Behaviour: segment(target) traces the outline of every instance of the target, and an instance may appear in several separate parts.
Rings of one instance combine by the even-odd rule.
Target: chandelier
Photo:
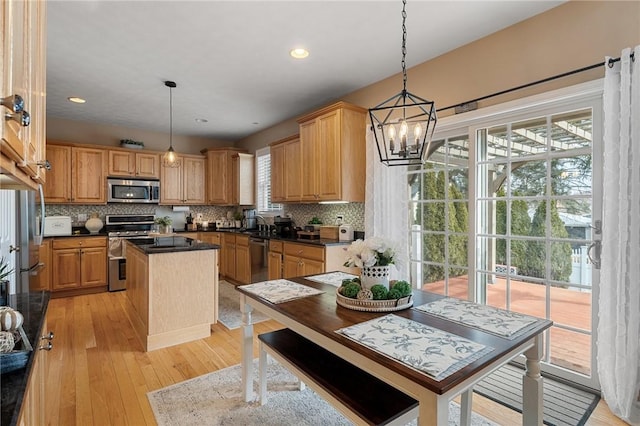
[[[172,144],[172,89],[177,87],[176,83],[172,81],[165,81],[164,83],[166,87],[169,87],[170,95],[170,132],[169,136],[170,144],[169,148],[164,154],[162,159],[162,163],[163,167],[167,167],[172,168],[179,167],[180,164],[178,160],[177,155],[174,150]]]
[[[434,102],[422,98],[407,91],[406,54],[406,0],[403,0],[402,19],[402,60],[403,88],[401,92],[369,110],[370,119],[381,162],[389,166],[420,165],[424,163],[437,120]]]

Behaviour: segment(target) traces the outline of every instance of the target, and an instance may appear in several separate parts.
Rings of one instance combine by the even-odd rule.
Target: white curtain
[[[623,50],[620,61],[611,66],[605,65],[604,100],[604,154],[602,266],[600,284],[597,354],[598,367],[603,396],[613,413],[634,425],[640,425],[640,192],[640,46],[636,46],[634,54],[635,60],[631,60],[632,49]]]
[[[409,236],[408,219],[408,186],[406,174],[406,166],[397,166],[389,167],[381,163],[373,133],[369,128],[366,138],[367,149],[366,160],[365,237],[377,236],[392,241],[396,248],[395,269],[390,267],[390,279],[402,279],[410,282],[408,271]]]

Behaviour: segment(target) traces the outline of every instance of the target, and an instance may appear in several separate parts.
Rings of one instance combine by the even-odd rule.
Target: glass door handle
[[[589,246],[587,250],[587,257],[597,270],[601,268],[601,240],[595,240]],[[595,247],[595,252],[593,258],[591,252]]]

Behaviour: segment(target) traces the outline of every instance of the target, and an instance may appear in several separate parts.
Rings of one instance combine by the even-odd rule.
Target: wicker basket
[[[339,293],[338,289],[336,289],[336,301],[338,305],[351,310],[370,312],[391,312],[406,309],[414,305],[411,295],[399,299],[381,300],[372,300],[354,299],[346,297]]]

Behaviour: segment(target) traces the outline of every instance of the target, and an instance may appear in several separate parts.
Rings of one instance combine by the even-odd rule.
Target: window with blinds
[[[271,202],[271,170],[270,151],[268,147],[258,150],[256,153],[256,205],[258,213],[272,213],[279,214],[282,210],[282,206],[283,205]]]

